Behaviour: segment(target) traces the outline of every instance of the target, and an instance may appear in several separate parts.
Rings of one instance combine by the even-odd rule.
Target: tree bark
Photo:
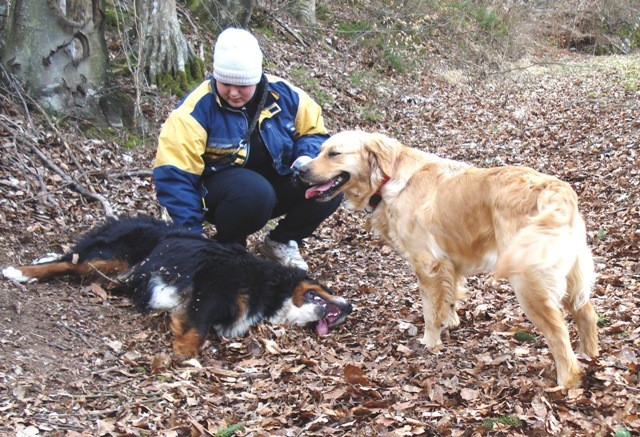
[[[194,11],[201,19],[206,20],[217,26],[218,30],[220,31],[228,27],[236,27],[247,28],[254,8],[257,0],[200,0],[194,10]]]
[[[103,34],[104,0],[21,0],[12,2],[3,1],[7,15],[0,28],[0,59],[9,73],[13,75],[23,88],[46,110],[56,113],[88,118],[100,122],[104,121],[98,102],[100,94],[108,83],[108,62],[106,46]]]
[[[296,19],[299,24],[306,26],[317,26],[316,13],[316,0],[293,0],[290,4],[289,10]]]
[[[147,77],[151,83],[158,83],[160,74],[167,74],[174,78],[178,75],[187,71],[187,67],[194,59],[194,52],[180,29],[175,0],[136,0],[136,7],[137,15],[140,19],[140,53],[141,65]]]

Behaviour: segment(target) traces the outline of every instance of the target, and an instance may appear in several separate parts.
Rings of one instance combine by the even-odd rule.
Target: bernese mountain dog
[[[331,328],[343,322],[352,309],[351,304],[343,298],[335,296],[331,290],[309,277],[305,271],[258,258],[239,245],[226,245],[190,232],[175,225],[147,216],[112,218],[104,224],[84,234],[70,252],[56,259],[46,258],[32,265],[5,268],[2,272],[6,278],[21,282],[39,281],[58,275],[71,274],[108,283],[115,283],[112,290],[129,295],[139,311],[164,310],[170,312],[171,328],[174,335],[173,350],[176,359],[197,358],[200,349],[210,330],[214,330],[218,335],[231,337],[244,335],[250,327],[265,320],[274,323],[288,322],[298,325],[314,324],[319,334],[326,335]]]

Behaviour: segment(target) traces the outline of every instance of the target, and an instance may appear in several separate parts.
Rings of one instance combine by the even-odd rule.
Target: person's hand
[[[312,159],[311,157],[302,155],[295,160],[291,166],[291,170],[293,170],[296,174],[298,171],[298,169],[304,165],[309,163]]]

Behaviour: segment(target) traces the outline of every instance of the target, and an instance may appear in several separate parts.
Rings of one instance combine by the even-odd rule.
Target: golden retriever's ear
[[[398,142],[382,134],[372,134],[370,138],[364,142],[364,148],[376,162],[377,165],[385,176],[390,176],[393,172],[398,151]]]

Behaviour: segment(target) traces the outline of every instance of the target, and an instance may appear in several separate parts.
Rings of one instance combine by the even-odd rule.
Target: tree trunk
[[[317,26],[316,13],[316,0],[293,0],[290,4],[289,10],[296,19],[299,24],[306,26]]]
[[[139,54],[143,71],[151,83],[162,85],[166,77],[174,79],[191,73],[191,65],[195,58],[193,50],[181,31],[177,15],[176,0],[136,0],[137,15],[140,19],[140,50]]]
[[[200,18],[217,26],[219,32],[228,27],[237,27],[246,28],[248,25],[257,0],[200,0],[194,10],[194,11]]]
[[[2,2],[7,11],[7,17],[0,29],[0,60],[5,68],[44,109],[54,113],[76,116],[100,122],[104,120],[98,104],[98,97],[108,83],[108,59],[102,27],[104,14],[104,0],[20,0],[12,2]]]

